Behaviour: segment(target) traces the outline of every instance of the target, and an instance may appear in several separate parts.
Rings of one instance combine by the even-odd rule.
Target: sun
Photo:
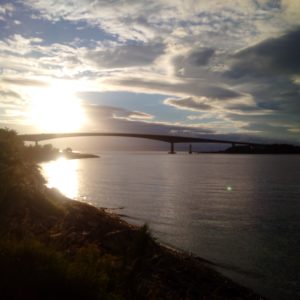
[[[83,110],[79,99],[75,96],[74,92],[62,85],[53,85],[46,88],[37,88],[30,91],[29,96],[30,110],[29,117],[31,122],[40,130],[44,132],[71,132],[80,129],[85,119]]]

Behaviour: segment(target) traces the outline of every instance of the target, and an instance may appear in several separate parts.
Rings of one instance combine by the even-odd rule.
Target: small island
[[[55,160],[59,158],[72,159],[98,158],[100,157],[98,156],[93,154],[89,154],[85,153],[75,152],[69,147],[63,150],[60,150],[54,147],[50,144],[41,145],[37,144],[36,145],[32,145],[26,146],[25,145],[24,152],[25,159],[31,160],[37,163],[44,162],[52,160]]]
[[[14,131],[0,129],[0,249],[0,288],[3,299],[154,299],[180,300],[213,299],[263,299],[261,296],[223,276],[213,269],[214,264],[200,258],[164,247],[156,241],[147,225],[137,227],[127,223],[114,214],[87,204],[66,198],[56,190],[47,188],[38,166],[28,154],[28,150]]]

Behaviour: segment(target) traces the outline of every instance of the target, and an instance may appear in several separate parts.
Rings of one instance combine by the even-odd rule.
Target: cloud
[[[45,0],[33,1],[30,0],[25,3],[35,10],[35,16],[56,22],[63,19],[75,22],[81,21],[86,22],[90,25],[99,27],[107,32],[111,34],[117,35],[121,38],[144,41],[150,39],[154,34],[155,29],[149,24],[149,17],[146,15],[153,17],[153,21],[155,18],[155,14],[160,7],[160,3],[156,3],[153,1],[148,1],[144,2],[134,0],[132,1],[96,1],[87,0],[69,1],[54,0],[44,1]],[[144,9],[146,5],[147,10]]]
[[[116,109],[112,117],[115,119],[122,119],[131,121],[132,120],[150,120],[154,118],[154,116],[150,114],[138,111],[130,111],[123,109],[117,108],[119,109]]]
[[[84,22],[90,26],[97,27],[116,37],[120,40],[131,40],[147,42],[156,39],[166,39],[170,38],[177,27],[190,27],[191,38],[195,43],[195,36],[202,37],[204,44],[210,40],[209,35],[213,34],[226,42],[226,37],[231,37],[231,44],[234,38],[235,43],[243,44],[246,39],[253,38],[254,34],[266,34],[260,31],[259,26],[255,26],[257,21],[279,25],[283,25],[277,20],[283,18],[281,8],[277,5],[262,5],[255,1],[234,0],[230,1],[217,0],[213,1],[175,0],[150,0],[140,1],[136,0],[110,1],[100,0],[96,1],[90,0],[65,1],[59,0],[29,0],[24,3],[35,11],[34,16],[55,22],[62,20],[67,20],[73,22]],[[185,34],[180,36],[186,41],[188,36]],[[180,34],[175,36],[179,38]]]
[[[31,53],[37,43],[41,43],[43,39],[36,37],[26,38],[23,36],[19,34],[15,34],[2,41],[0,41],[0,48],[2,52],[11,53],[15,55],[25,55]]]
[[[45,87],[49,86],[49,84],[41,80],[32,79],[14,78],[3,78],[1,81],[5,83],[22,86],[32,86],[41,87]]]
[[[288,129],[288,131],[295,133],[300,133],[300,126],[298,127],[293,127]]]
[[[195,50],[190,53],[188,59],[190,63],[199,66],[207,65],[209,62],[209,61],[214,54],[215,52],[215,50],[211,48],[202,48],[204,49]]]
[[[170,56],[170,62],[173,74],[176,76],[184,78],[186,77],[191,78],[201,78],[206,77],[209,70],[209,64],[214,56],[215,54],[215,49],[211,48],[188,48],[183,49],[177,53]]]
[[[164,48],[163,44],[149,44],[145,45],[141,44],[139,45],[118,45],[114,47],[103,49],[97,50],[99,49],[92,50],[87,52],[86,57],[91,61],[101,68],[119,68],[139,66],[147,65],[152,64],[159,55],[163,54]]]
[[[251,47],[244,49],[233,56],[233,63],[230,71],[226,75],[233,78],[247,77],[252,76],[267,76],[277,74],[281,76],[284,74],[287,75],[291,75],[300,74],[300,58],[299,54],[300,50],[300,27],[299,29],[287,33],[277,38],[271,38]]]
[[[300,27],[291,31],[285,33],[280,36],[267,39],[254,45],[247,47],[233,55],[228,57],[230,70],[224,72],[220,79],[223,80],[235,90],[241,93],[249,94],[255,102],[255,106],[241,106],[233,103],[227,106],[228,111],[227,117],[236,120],[242,119],[248,123],[247,129],[259,131],[263,134],[267,134],[274,137],[277,134],[282,138],[286,137],[293,133],[296,138],[297,130],[288,130],[288,128],[299,128],[300,124],[299,119],[300,106],[299,99],[300,94],[298,78],[300,73],[300,61],[298,53],[300,50]],[[238,113],[239,110],[243,114],[241,118]]]
[[[194,111],[205,111],[212,110],[212,106],[204,102],[207,102],[207,99],[202,99],[190,97],[186,97],[180,99],[168,98],[164,100],[164,104],[173,106],[179,109],[182,109]]]
[[[270,1],[218,0],[214,1],[174,0],[126,0],[122,1],[88,0],[29,0],[12,6],[8,3],[0,7],[0,15],[12,25],[14,20],[20,20],[23,26],[12,26],[0,41],[0,64],[3,87],[21,95],[29,87],[44,87],[55,79],[68,79],[78,85],[84,82],[83,91],[123,91],[164,94],[168,98],[162,103],[164,111],[178,115],[178,122],[166,122],[174,117],[161,118],[160,125],[154,115],[147,114],[147,104],[137,106],[137,111],[126,109],[126,100],[122,109],[110,107],[86,108],[96,126],[118,125],[121,130],[123,125],[130,126],[157,126],[175,127],[179,130],[187,126],[186,130],[210,127],[202,122],[211,123],[213,128],[221,128],[222,121],[227,132],[242,130],[261,132],[255,124],[269,123],[264,128],[266,134],[286,122],[290,130],[286,133],[296,136],[300,107],[299,100],[300,64],[299,51],[300,29],[294,26],[299,24],[299,0]],[[209,114],[209,118],[193,123],[199,118],[189,119],[183,110]],[[62,29],[57,39],[53,33],[58,27]],[[14,97],[2,93],[2,100]],[[161,108],[157,106],[152,112]],[[181,110],[176,111],[171,106]],[[216,133],[215,129],[209,133]]]
[[[88,104],[83,106],[84,110],[89,122],[83,130],[98,131],[100,130],[104,132],[121,132],[157,134],[164,134],[168,135],[171,134],[186,135],[188,134],[193,136],[202,135],[210,135],[216,133],[215,129],[204,124],[197,124],[197,126],[184,124],[177,122],[164,122],[152,120],[153,116],[144,112],[131,111],[118,107]]]
[[[147,93],[151,92],[155,92],[163,94],[168,94],[188,96],[192,95],[198,97],[204,97],[222,100],[227,100],[235,98],[239,98],[241,94],[225,86],[214,86],[207,82],[202,82],[198,80],[182,80],[168,81],[166,77],[164,80],[159,80],[150,78],[143,79],[135,77],[131,77],[117,77],[110,79],[106,79],[102,82],[105,84],[127,88],[130,88],[143,91]]]
[[[291,22],[298,25],[300,24],[300,2],[297,0],[282,0],[282,6],[284,14],[285,19],[289,22]]]
[[[1,14],[4,15],[11,15],[12,13],[15,9],[14,5],[10,3],[3,3],[2,5],[1,3],[0,10],[0,16]]]
[[[85,106],[84,104],[84,109],[89,118],[94,119],[100,119],[104,120],[111,119],[137,120],[147,120],[152,119],[155,117],[152,115],[144,112],[136,111],[131,111],[123,108],[110,106],[86,104]]]
[[[132,119],[145,120],[153,119],[154,117],[153,115],[142,112],[137,111],[133,111],[127,118],[128,119],[132,120]]]
[[[22,97],[21,95],[16,92],[12,90],[8,89],[1,84],[0,87],[0,117],[1,123],[8,124],[5,126],[18,123],[20,124],[24,124],[25,122],[25,112],[27,103],[26,102]]]
[[[75,76],[86,71],[92,71],[96,68],[83,57],[87,50],[80,47],[76,48],[71,45],[56,43],[45,45],[42,38],[34,36],[26,36],[14,34],[0,41],[0,67],[5,70],[4,76],[17,77],[29,78],[48,77],[54,77],[58,78]]]
[[[187,97],[179,99],[168,98],[164,100],[164,104],[176,107],[178,109],[194,111],[203,112],[208,112],[217,114],[230,112],[231,113],[246,115],[264,115],[269,114],[273,112],[273,110],[260,107],[259,108],[253,100],[246,97],[242,98],[238,101],[229,102],[221,103],[210,99],[204,98]]]
[[[1,101],[0,105],[6,103],[14,103],[22,99],[20,95],[17,93],[11,90],[9,90],[3,89],[5,90],[0,90],[0,95]]]

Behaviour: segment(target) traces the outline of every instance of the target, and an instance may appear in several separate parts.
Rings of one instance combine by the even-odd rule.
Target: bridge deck
[[[252,146],[259,145],[264,146],[261,144],[247,142],[227,140],[211,139],[203,138],[189,137],[170,135],[160,135],[148,134],[126,133],[114,133],[92,132],[83,132],[81,133],[57,133],[35,134],[23,134],[18,136],[24,141],[31,141],[35,142],[60,138],[77,137],[94,136],[117,137],[127,137],[148,139],[172,143],[211,143],[232,144],[247,145]]]

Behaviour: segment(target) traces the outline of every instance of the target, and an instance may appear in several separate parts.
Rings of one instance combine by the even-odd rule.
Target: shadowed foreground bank
[[[187,255],[174,252],[158,245],[151,237],[146,227],[138,228],[129,225],[121,220],[116,216],[83,203],[72,201],[61,196],[55,191],[48,190],[43,194],[47,199],[13,198],[19,203],[11,203],[6,205],[5,214],[1,211],[1,252],[0,256],[1,274],[2,296],[18,299],[18,295],[26,296],[31,299],[46,299],[63,295],[67,297],[71,296],[77,299],[115,299],[260,299],[250,291],[235,284],[212,270],[200,259],[194,258]]]
[[[164,248],[154,241],[146,226],[139,228],[132,226],[121,220],[115,215],[89,205],[65,198],[55,190],[50,190],[44,186],[44,180],[40,174],[36,165],[23,157],[24,146],[13,132],[0,130],[0,170],[0,284],[1,296],[5,299],[173,299],[261,299],[251,291],[238,285],[211,269],[205,261]]]

